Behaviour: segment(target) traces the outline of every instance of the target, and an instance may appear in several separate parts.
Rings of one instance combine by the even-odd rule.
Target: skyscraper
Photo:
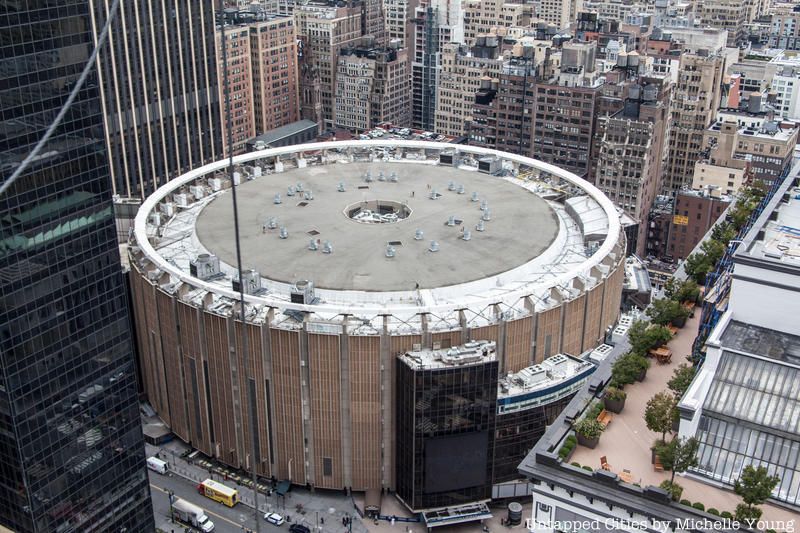
[[[17,532],[154,530],[137,404],[137,390],[126,299],[113,220],[108,162],[96,71],[90,74],[65,118],[38,157],[0,197],[0,465],[0,523]],[[5,3],[0,18],[2,80],[0,84],[2,184],[43,136],[72,91],[94,47],[90,5],[82,2],[32,0],[24,3]]]
[[[124,198],[143,198],[170,179],[188,170],[218,159],[223,153],[221,141],[220,106],[216,71],[214,0],[178,0],[170,3],[152,2],[122,2],[118,16],[112,25],[107,46],[100,55],[100,84],[103,88],[100,102],[106,123],[106,141],[109,149],[110,169],[114,193]],[[95,15],[95,24],[102,25],[114,0],[89,0]]]

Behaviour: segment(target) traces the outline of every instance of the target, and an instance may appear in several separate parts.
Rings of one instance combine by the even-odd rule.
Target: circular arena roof
[[[621,241],[619,215],[610,200],[591,184],[555,166],[521,156],[475,147],[422,141],[376,140],[315,143],[252,152],[233,158],[241,181],[237,191],[244,270],[258,270],[264,290],[244,296],[248,303],[286,310],[309,311],[322,315],[402,315],[443,312],[501,304],[518,305],[521,299],[547,302],[551,290],[573,291],[575,279],[598,279]],[[149,261],[148,271],[169,274],[172,281],[231,300],[239,299],[230,282],[236,273],[231,189],[210,184],[226,176],[227,159],[197,168],[165,184],[143,202],[134,224],[133,259]],[[205,252],[220,257],[223,276],[202,280],[190,273],[189,263]],[[290,290],[295,280],[310,279],[317,287],[318,302],[310,305],[290,301]],[[378,215],[393,211],[389,206],[404,206],[399,220],[383,223],[354,220],[357,209],[371,209]],[[455,165],[440,164],[441,153],[454,153]],[[287,197],[288,188],[301,182],[303,190]],[[486,212],[480,207],[489,207],[481,232],[476,228]],[[387,245],[394,247],[395,257],[387,257]],[[312,240],[319,240],[317,250],[309,250]],[[322,253],[328,241],[333,253]],[[417,228],[423,231],[422,239],[415,239]],[[431,251],[433,240],[438,242],[438,251]],[[281,239],[281,226],[289,236]],[[275,228],[266,227],[273,217]]]
[[[293,170],[240,185],[238,199],[243,264],[272,280],[290,283],[300,279],[313,280],[316,287],[335,290],[398,291],[433,288],[459,284],[500,274],[534,259],[552,243],[559,230],[557,215],[540,196],[511,182],[488,178],[485,174],[448,167],[418,164],[410,165],[377,162],[328,165]],[[230,266],[236,264],[231,195],[227,194],[206,206],[197,219],[197,234],[203,246]],[[347,216],[348,209],[373,208],[376,200],[391,201],[408,206],[410,213],[407,218],[388,223],[361,223]],[[485,213],[481,206],[488,207],[490,221],[484,221],[482,232],[475,229]],[[273,216],[276,220],[277,228],[264,231],[263,224]],[[303,191],[287,197],[287,190],[299,182]],[[395,249],[394,257],[385,257],[389,242]],[[331,242],[332,253],[322,253],[325,241]],[[279,238],[280,227],[285,227],[289,235],[286,239]],[[431,241],[438,241],[439,251],[430,251]],[[311,239],[318,240],[317,250],[310,250]],[[281,204],[274,204],[275,194],[282,194]],[[367,171],[374,175],[369,183],[363,178]],[[313,200],[304,200],[304,192],[312,192]],[[416,229],[423,231],[421,240],[416,238]],[[398,182],[389,181],[393,171]]]

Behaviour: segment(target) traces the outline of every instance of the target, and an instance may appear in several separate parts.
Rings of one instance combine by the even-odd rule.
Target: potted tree
[[[618,387],[633,383],[639,375],[638,365],[633,357],[637,357],[633,353],[629,352],[617,358],[612,367],[612,382]]]
[[[601,423],[594,419],[584,418],[575,424],[574,428],[576,435],[578,444],[592,449],[596,447],[599,442],[600,437],[604,429]]]
[[[624,407],[627,394],[619,388],[613,387],[609,387],[604,394],[604,403],[605,409],[614,413],[620,413]]]
[[[633,355],[631,364],[636,371],[636,381],[643,381],[645,378],[650,365],[650,361],[645,357],[637,355]]]
[[[678,327],[683,327],[689,312],[678,301],[671,299],[659,299],[652,302],[652,305],[647,309],[646,313],[650,317],[653,324],[661,326],[665,326],[670,323]]]

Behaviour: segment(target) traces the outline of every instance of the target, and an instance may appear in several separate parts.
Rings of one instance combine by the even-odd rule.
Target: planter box
[[[617,414],[621,413],[624,407],[625,403],[625,399],[619,400],[612,400],[604,397],[604,405],[606,410]]]
[[[677,318],[671,322],[675,327],[680,328],[684,327],[686,323],[687,318],[685,317],[680,317],[682,318]]]
[[[647,369],[642,370],[636,379],[640,382],[644,380],[646,378],[647,370]]]
[[[599,442],[599,437],[593,439],[589,439],[578,433],[576,433],[577,441],[579,445],[584,446],[591,449],[595,448]]]

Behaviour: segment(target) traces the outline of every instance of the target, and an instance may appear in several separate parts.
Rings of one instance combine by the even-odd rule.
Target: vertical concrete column
[[[240,383],[238,359],[237,341],[241,342],[241,335],[246,333],[245,329],[241,334],[237,329],[236,325],[237,321],[236,317],[240,314],[238,303],[231,307],[231,312],[226,319],[229,362],[230,370],[232,411],[234,419],[234,428],[236,443],[237,463],[239,467],[243,466],[247,448],[244,445],[245,440],[243,432],[242,413],[242,407]],[[247,354],[241,354],[246,358]]]
[[[469,333],[468,329],[467,324],[466,314],[464,309],[459,309],[458,312],[459,321],[461,333],[461,337],[460,344],[464,344],[469,341]]]
[[[498,325],[498,330],[496,351],[499,364],[499,375],[505,375],[507,366],[506,363],[505,351],[506,339],[507,324],[506,320],[502,317],[502,313],[498,304],[493,304],[492,307],[494,316]]]
[[[394,358],[391,352],[391,340],[388,326],[390,315],[384,315],[380,341],[380,371],[381,393],[381,422],[382,442],[381,446],[382,458],[382,488],[394,488],[394,444],[395,440],[393,432],[394,422],[395,389],[392,377],[394,368]]]
[[[524,297],[524,305],[526,309],[532,317],[533,322],[531,328],[530,348],[529,355],[529,364],[531,365],[535,364],[535,356],[536,342],[538,330],[538,316],[535,310],[535,302],[532,297],[529,295]]]
[[[428,313],[420,313],[421,331],[421,345],[425,348],[432,349],[432,336],[429,330],[428,317]]]
[[[273,321],[275,309],[269,307],[264,325],[261,329],[262,343],[263,349],[261,355],[262,359],[264,383],[258,383],[256,387],[258,393],[264,396],[265,414],[267,418],[264,422],[268,439],[266,443],[262,443],[262,449],[266,447],[266,453],[262,453],[262,466],[267,467],[267,475],[275,475],[278,461],[277,452],[277,447],[274,442],[274,422],[275,418],[274,407],[273,351],[271,341],[270,326]],[[266,383],[269,383],[269,396],[267,392]],[[263,461],[266,456],[267,461]]]
[[[352,487],[352,467],[353,463],[352,452],[352,416],[351,409],[350,376],[349,337],[347,326],[347,314],[342,319],[342,332],[339,337],[340,341],[340,388],[342,448],[343,482],[345,487]]]
[[[309,387],[311,371],[309,365],[310,358],[309,355],[308,328],[307,317],[303,324],[302,330],[299,333],[299,347],[301,382],[301,405],[302,421],[304,444],[304,459],[306,475],[306,483],[315,484],[314,444],[313,435],[313,425],[311,419],[311,400]]]

